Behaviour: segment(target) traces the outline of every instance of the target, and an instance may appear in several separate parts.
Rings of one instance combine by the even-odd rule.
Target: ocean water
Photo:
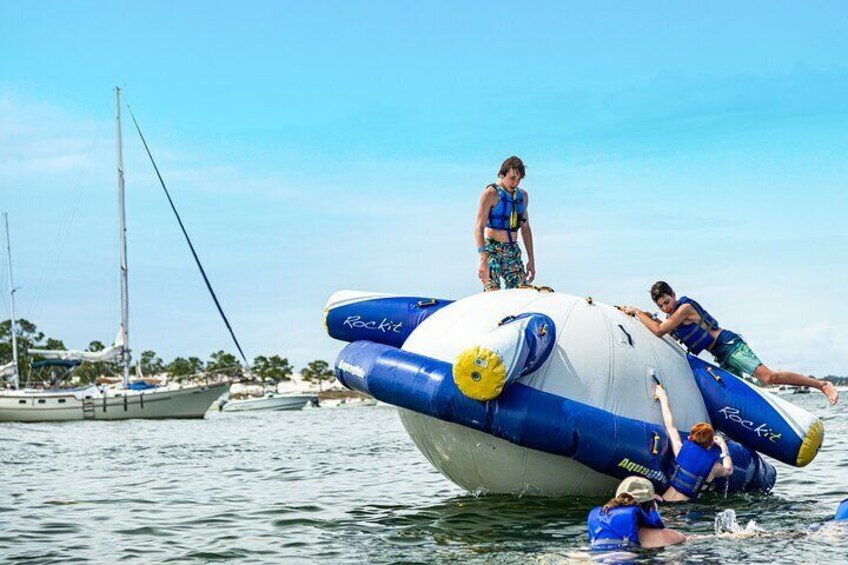
[[[212,413],[203,421],[80,422],[53,424],[0,424],[0,563],[281,563],[563,563],[581,562],[840,563],[848,563],[848,526],[829,522],[839,501],[848,496],[848,407],[827,408],[820,394],[785,397],[820,415],[826,426],[825,448],[806,470],[778,464],[779,479],[775,491],[767,496],[709,496],[695,504],[662,508],[667,524],[694,536],[682,546],[631,554],[590,554],[586,547],[585,520],[588,509],[604,500],[467,494],[436,472],[412,444],[393,408],[381,406],[266,413]],[[714,534],[718,515],[725,529],[736,533]]]

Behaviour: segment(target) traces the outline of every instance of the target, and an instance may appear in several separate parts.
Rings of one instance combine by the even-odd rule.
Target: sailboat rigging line
[[[208,290],[230,334],[236,347],[245,363],[248,369],[250,365],[239,343],[207,276],[173,201],[141,130],[139,125],[129,105],[127,107],[146,151],[154,168],[160,183],[164,191],[190,249],[196,263],[204,280]]]

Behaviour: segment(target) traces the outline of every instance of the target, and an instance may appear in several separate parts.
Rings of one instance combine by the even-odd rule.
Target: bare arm
[[[479,201],[474,230],[475,246],[479,248],[485,246],[485,241],[484,232],[490,210],[495,205],[497,198],[497,194],[487,186],[481,195]]]
[[[720,436],[716,434],[714,442],[722,449],[722,456],[721,460],[716,462],[713,467],[707,480],[710,481],[714,478],[719,478],[728,477],[733,474],[733,469],[732,458],[730,457],[728,447],[724,439]]]
[[[661,337],[671,332],[684,322],[689,315],[696,312],[690,304],[684,304],[675,311],[669,318],[662,322],[654,319],[642,310],[632,306],[628,306],[624,308],[625,313],[637,317],[656,337]]]
[[[640,527],[638,531],[638,537],[640,546],[644,548],[656,548],[683,543],[688,539],[686,535],[676,530],[666,528],[660,529],[644,527]]]
[[[479,201],[474,230],[474,234],[475,244],[478,250],[485,246],[485,240],[484,233],[489,212],[496,202],[497,194],[488,187],[483,192]],[[489,281],[488,259],[486,253],[478,251],[478,277],[485,286]]]
[[[524,222],[522,224],[520,230],[522,238],[527,254],[528,259],[527,266],[527,277],[526,281],[529,285],[534,279],[536,274],[532,229],[530,225],[528,208],[529,204],[529,197],[526,191],[522,191],[524,196],[525,204]]]
[[[671,444],[673,453],[676,458],[682,446],[682,443],[679,431],[675,428],[672,414],[667,395],[664,389],[661,385],[656,385],[655,390],[655,398],[660,404],[664,423],[669,440]]]

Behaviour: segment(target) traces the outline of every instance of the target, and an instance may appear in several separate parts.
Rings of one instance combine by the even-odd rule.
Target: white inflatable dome
[[[452,363],[458,354],[496,326],[506,316],[529,312],[544,313],[554,321],[557,334],[556,347],[541,369],[517,381],[533,388],[595,407],[620,416],[662,425],[662,412],[652,396],[653,374],[663,383],[675,382],[668,390],[678,429],[686,430],[696,423],[710,420],[683,350],[669,339],[658,340],[638,321],[609,306],[565,294],[515,290],[479,294],[460,300],[436,312],[415,329],[403,345],[404,350]],[[603,495],[613,490],[618,480],[592,470],[572,459],[522,447],[482,432],[399,408],[403,424],[417,446],[437,469],[463,488],[476,492]]]

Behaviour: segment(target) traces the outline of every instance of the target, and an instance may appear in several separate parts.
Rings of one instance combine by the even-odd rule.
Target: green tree
[[[167,371],[171,377],[178,380],[179,379],[193,374],[192,367],[187,359],[180,357],[176,357],[167,367]]]
[[[195,374],[200,373],[204,371],[204,364],[202,360],[197,357],[192,356],[187,359],[187,361],[191,369],[191,374]]]
[[[329,368],[329,364],[325,361],[321,360],[316,360],[310,362],[301,372],[301,377],[305,380],[312,383],[317,382],[319,387],[319,391],[322,391],[322,382],[332,380],[335,378],[335,374],[333,370]]]
[[[51,338],[47,338],[45,344],[44,348],[50,350],[65,350],[67,349],[65,345],[62,340]]]
[[[242,368],[235,356],[222,350],[220,350],[210,355],[210,359],[205,366],[208,373],[220,373],[234,377],[242,377]]]
[[[59,340],[46,337],[44,333],[38,330],[36,324],[22,318],[16,321],[19,368],[19,376],[22,387],[32,378],[31,362],[40,358],[29,354],[27,349],[36,348],[65,350],[65,345]],[[0,365],[5,364],[12,361],[11,320],[5,320],[0,323]]]
[[[140,361],[142,372],[146,375],[151,375],[163,372],[165,368],[163,360],[157,356],[155,352],[150,350],[148,350],[141,353]]]
[[[90,382],[94,382],[99,376],[115,376],[121,372],[120,364],[116,361],[94,362],[85,361],[73,372],[83,383]],[[87,351],[94,352],[102,351],[106,346],[101,342],[96,340],[89,343]]]
[[[276,354],[270,357],[259,356],[254,359],[253,366],[253,371],[263,379],[271,379],[276,382],[284,380],[291,380],[293,369],[287,358],[282,358]]]

